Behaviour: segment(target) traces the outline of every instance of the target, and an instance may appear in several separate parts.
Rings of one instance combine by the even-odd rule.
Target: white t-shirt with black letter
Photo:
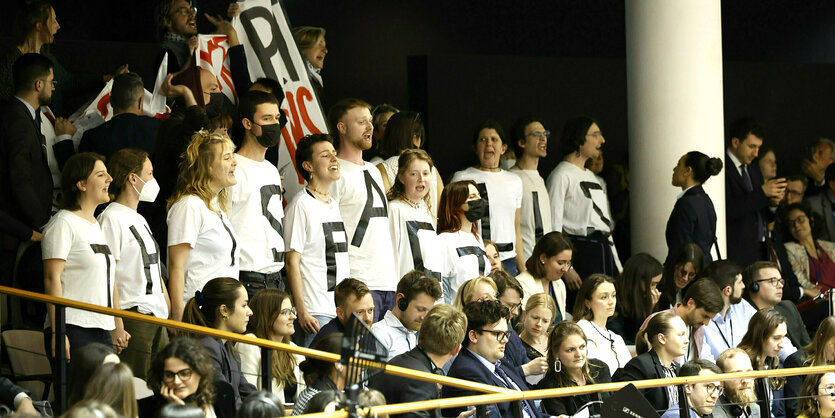
[[[472,233],[468,231],[460,231],[456,232],[445,232],[438,235],[439,241],[444,252],[445,264],[442,271],[442,287],[446,303],[452,304],[459,288],[464,282],[479,276],[485,276],[490,273],[491,267],[484,248],[483,242]]]
[[[391,231],[394,242],[396,257],[397,277],[401,278],[407,273],[413,270],[419,270],[440,281],[444,263],[444,254],[440,245],[433,219],[426,204],[421,200],[417,208],[401,200],[394,200],[389,202],[389,216]]]
[[[545,182],[537,170],[510,169],[510,172],[519,176],[522,181],[523,189],[520,214],[520,228],[523,244],[523,254],[525,261],[529,258],[537,241],[544,235],[552,231],[550,200]]]

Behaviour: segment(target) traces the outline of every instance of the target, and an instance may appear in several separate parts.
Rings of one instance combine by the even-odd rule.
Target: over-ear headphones
[[[755,280],[754,282],[753,280],[749,288],[749,289],[751,293],[758,293],[758,292],[760,288],[759,283]]]
[[[405,297],[405,296],[398,299],[397,304],[397,306],[400,311],[404,311],[407,310],[409,304]]]
[[[741,407],[739,405],[735,404],[731,404],[728,409],[729,409],[729,413],[734,417],[741,417],[744,412],[746,416],[750,416],[751,415],[751,411],[749,406]]]

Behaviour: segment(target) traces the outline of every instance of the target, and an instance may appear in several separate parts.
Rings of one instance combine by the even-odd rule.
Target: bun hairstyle
[[[692,151],[685,154],[684,166],[692,168],[694,180],[700,183],[703,183],[711,177],[720,173],[723,167],[723,162],[718,158],[712,158],[698,151]]]

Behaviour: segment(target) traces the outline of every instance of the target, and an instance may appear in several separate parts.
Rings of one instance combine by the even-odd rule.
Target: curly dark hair
[[[181,337],[176,339],[168,344],[153,357],[148,372],[147,385],[154,393],[159,394],[163,383],[163,376],[165,360],[169,358],[177,358],[190,366],[193,372],[201,376],[196,393],[192,395],[194,403],[199,407],[204,408],[211,405],[214,399],[214,387],[212,382],[215,374],[215,369],[211,362],[209,354],[199,342],[190,338]]]

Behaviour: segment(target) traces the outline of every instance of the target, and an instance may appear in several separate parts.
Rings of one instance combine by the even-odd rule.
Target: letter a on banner
[[[250,76],[253,81],[261,77],[266,77],[276,80],[282,85],[285,97],[281,102],[281,109],[288,118],[288,124],[282,129],[282,140],[279,146],[278,168],[282,176],[287,201],[304,187],[304,181],[297,171],[294,158],[297,143],[304,135],[328,132],[326,119],[319,100],[308,76],[305,63],[292,35],[291,27],[280,0],[246,0],[238,2],[242,13],[232,21],[241,43],[244,47]]]

